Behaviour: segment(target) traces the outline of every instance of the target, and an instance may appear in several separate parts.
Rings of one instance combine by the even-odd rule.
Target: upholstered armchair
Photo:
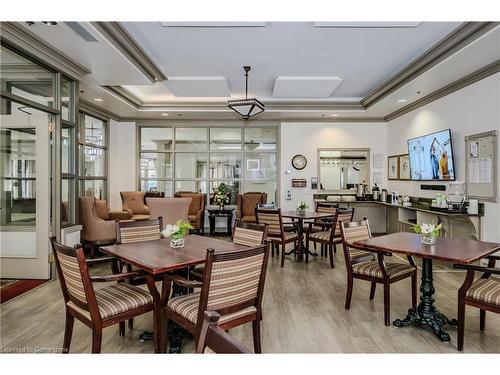
[[[150,215],[152,219],[162,217],[164,227],[168,224],[175,224],[179,220],[187,221],[189,218],[189,209],[193,198],[150,198],[146,197],[146,203],[150,210]]]
[[[204,220],[205,214],[206,198],[205,194],[185,191],[180,191],[175,194],[175,198],[191,198],[191,203],[188,214],[188,218],[190,222],[199,233],[204,233]]]
[[[81,240],[83,245],[88,245],[90,248],[90,257],[93,258],[98,247],[114,243],[116,239],[115,224],[114,220],[106,221],[98,216],[96,210],[95,197],[79,197],[79,220],[82,227]]]
[[[95,212],[97,217],[107,221],[112,220],[112,221],[117,220],[127,220],[131,219],[132,215],[129,211],[112,211],[108,208],[106,200],[102,200],[96,199],[95,202]]]
[[[145,203],[145,192],[135,191],[131,191],[127,192],[120,192],[121,197],[122,201],[122,209],[130,213],[132,220],[146,220],[150,218],[150,211],[148,207]]]
[[[255,210],[257,204],[267,204],[267,194],[262,192],[248,192],[243,194],[239,194],[237,200],[237,204],[236,219],[242,222],[256,223]]]

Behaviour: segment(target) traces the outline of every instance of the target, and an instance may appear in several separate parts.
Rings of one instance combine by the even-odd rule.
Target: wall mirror
[[[322,148],[318,150],[318,165],[319,191],[337,191],[355,188],[357,184],[364,182],[370,186],[370,164],[370,148],[355,148],[351,149],[339,148],[330,148],[328,149]]]

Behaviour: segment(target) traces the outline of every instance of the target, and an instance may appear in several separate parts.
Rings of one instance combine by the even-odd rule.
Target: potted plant
[[[304,214],[306,209],[308,208],[308,206],[305,201],[300,201],[297,206],[297,210],[296,210],[298,214]]]
[[[442,227],[441,223],[437,225],[434,224],[424,223],[421,224],[417,224],[411,227],[416,233],[421,235],[421,242],[424,244],[429,244],[431,245],[436,243],[437,236],[438,238]]]
[[[188,221],[178,220],[175,225],[168,224],[165,229],[161,233],[166,237],[170,237],[170,246],[173,248],[179,248],[184,247],[185,242],[184,237],[189,234],[189,230],[194,228]]]
[[[222,183],[220,183],[214,196],[213,200],[214,204],[218,205],[220,210],[224,210],[224,205],[229,203],[229,190],[226,184]]]

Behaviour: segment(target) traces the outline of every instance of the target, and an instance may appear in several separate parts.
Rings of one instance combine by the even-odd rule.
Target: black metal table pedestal
[[[407,316],[403,319],[398,319],[393,322],[393,325],[397,327],[404,327],[417,324],[422,326],[429,327],[442,342],[450,342],[450,336],[443,328],[445,324],[456,326],[458,323],[456,319],[451,320],[439,311],[434,305],[435,301],[433,297],[435,290],[433,283],[432,268],[432,260],[424,258],[422,260],[422,280],[420,288],[421,294],[420,303],[416,309],[409,309]]]

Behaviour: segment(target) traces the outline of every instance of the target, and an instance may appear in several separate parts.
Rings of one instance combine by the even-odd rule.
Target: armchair
[[[255,212],[257,205],[267,204],[267,194],[262,192],[248,192],[243,194],[239,194],[237,200],[237,204],[236,219],[242,222],[254,223],[258,222],[256,220]]]
[[[205,194],[185,191],[182,191],[175,193],[175,198],[191,198],[191,204],[189,208],[188,217],[189,221],[194,227],[198,233],[204,233],[204,222],[205,214],[206,198]]]
[[[145,203],[145,192],[137,191],[131,191],[127,192],[120,192],[121,197],[122,201],[122,209],[130,213],[132,220],[148,220],[150,217],[150,211],[148,207]]]
[[[102,200],[96,199],[95,202],[95,210],[97,217],[107,221],[112,220],[112,221],[119,220],[127,220],[131,219],[132,215],[129,211],[111,211],[107,206],[106,200]]]

